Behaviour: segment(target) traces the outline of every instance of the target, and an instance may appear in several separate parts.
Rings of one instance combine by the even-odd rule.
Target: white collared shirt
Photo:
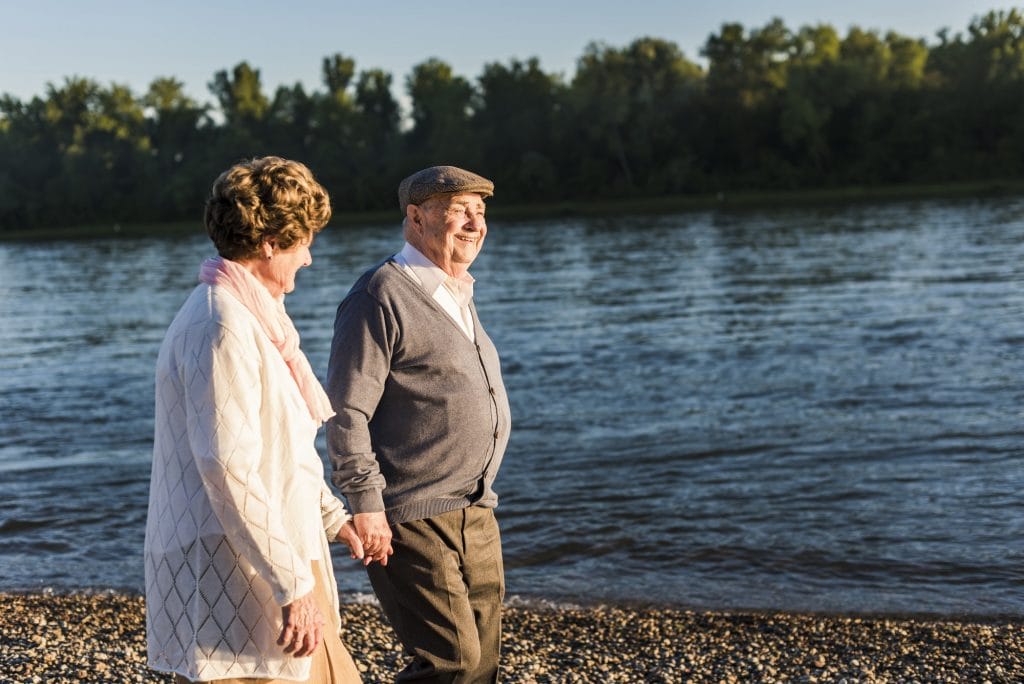
[[[405,274],[420,284],[457,324],[471,341],[475,341],[475,332],[469,304],[473,294],[473,277],[467,273],[460,280],[450,276],[409,243],[406,243],[401,251],[393,257]]]

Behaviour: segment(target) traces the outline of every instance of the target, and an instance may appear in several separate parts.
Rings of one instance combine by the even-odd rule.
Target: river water
[[[567,603],[635,603],[707,608],[999,616],[1024,614],[1024,198],[963,202],[921,202],[791,210],[695,212],[669,216],[492,223],[485,250],[475,265],[477,309],[500,351],[513,411],[513,435],[498,482],[509,594],[516,600]],[[199,227],[195,238],[0,243],[0,590],[140,589],[152,427],[152,371],[163,331],[195,282],[198,263],[212,251]],[[287,303],[315,369],[324,376],[335,306],[362,270],[401,247],[399,224],[330,229],[316,239],[313,266],[301,272]],[[363,571],[339,552],[335,562],[344,599],[356,601],[370,592]]]

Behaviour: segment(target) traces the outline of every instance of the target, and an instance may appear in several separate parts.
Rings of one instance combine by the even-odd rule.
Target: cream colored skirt
[[[352,658],[339,637],[339,616],[332,613],[332,602],[326,588],[323,584],[317,561],[313,561],[313,574],[316,579],[315,594],[316,600],[328,623],[324,628],[324,637],[322,642],[311,656],[312,660],[309,678],[305,680],[305,684],[360,684],[361,678]],[[289,680],[257,678],[216,679],[216,684],[297,684]],[[191,681],[180,675],[176,675],[175,684],[192,684]]]

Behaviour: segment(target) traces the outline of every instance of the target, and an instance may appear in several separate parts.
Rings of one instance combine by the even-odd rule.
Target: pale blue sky
[[[191,0],[0,0],[0,91],[25,100],[45,93],[46,83],[60,84],[66,76],[76,75],[128,85],[140,96],[156,76],[173,76],[185,82],[187,92],[202,103],[212,100],[206,85],[218,69],[229,69],[244,59],[260,70],[265,90],[270,96],[278,85],[300,82],[309,90],[321,90],[320,67],[322,59],[337,52],[355,58],[357,69],[380,67],[393,74],[397,96],[404,96],[404,81],[412,66],[432,56],[448,62],[458,74],[474,81],[487,62],[538,57],[545,72],[561,72],[568,80],[587,43],[596,40],[620,47],[643,35],[675,41],[689,58],[698,62],[700,46],[726,22],[736,21],[748,28],[759,27],[779,15],[792,30],[807,24],[830,23],[844,35],[850,26],[900,33],[934,42],[935,31],[944,27],[963,33],[973,17],[1010,6],[975,0],[864,0],[837,2],[801,0],[706,0],[699,2],[676,0],[438,0],[423,2],[320,0],[283,2]]]

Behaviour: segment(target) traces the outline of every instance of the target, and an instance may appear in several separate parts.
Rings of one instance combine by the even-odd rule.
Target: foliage
[[[462,164],[496,180],[499,201],[515,202],[631,198],[741,190],[799,189],[1021,177],[1024,169],[1024,13],[1011,9],[974,18],[963,33],[938,32],[935,42],[852,27],[843,36],[827,24],[789,29],[779,18],[751,29],[729,22],[708,37],[701,51],[704,65],[689,60],[673,42],[644,36],[621,48],[597,43],[586,47],[571,78],[545,72],[536,58],[487,63],[474,82],[454,73],[450,65],[433,57],[415,66],[403,82],[411,105],[404,114],[393,93],[394,77],[379,69],[358,70],[354,59],[337,53],[322,59],[322,89],[309,92],[299,83],[265,94],[258,69],[245,62],[215,73],[209,84],[213,105],[192,101],[177,78],[160,76],[139,96],[126,87],[73,76],[26,103],[7,95],[0,97],[0,230],[100,223],[198,218],[206,191],[216,174],[239,159],[273,153],[307,162],[330,191],[336,212],[394,208],[397,180],[420,167],[438,163]]]

